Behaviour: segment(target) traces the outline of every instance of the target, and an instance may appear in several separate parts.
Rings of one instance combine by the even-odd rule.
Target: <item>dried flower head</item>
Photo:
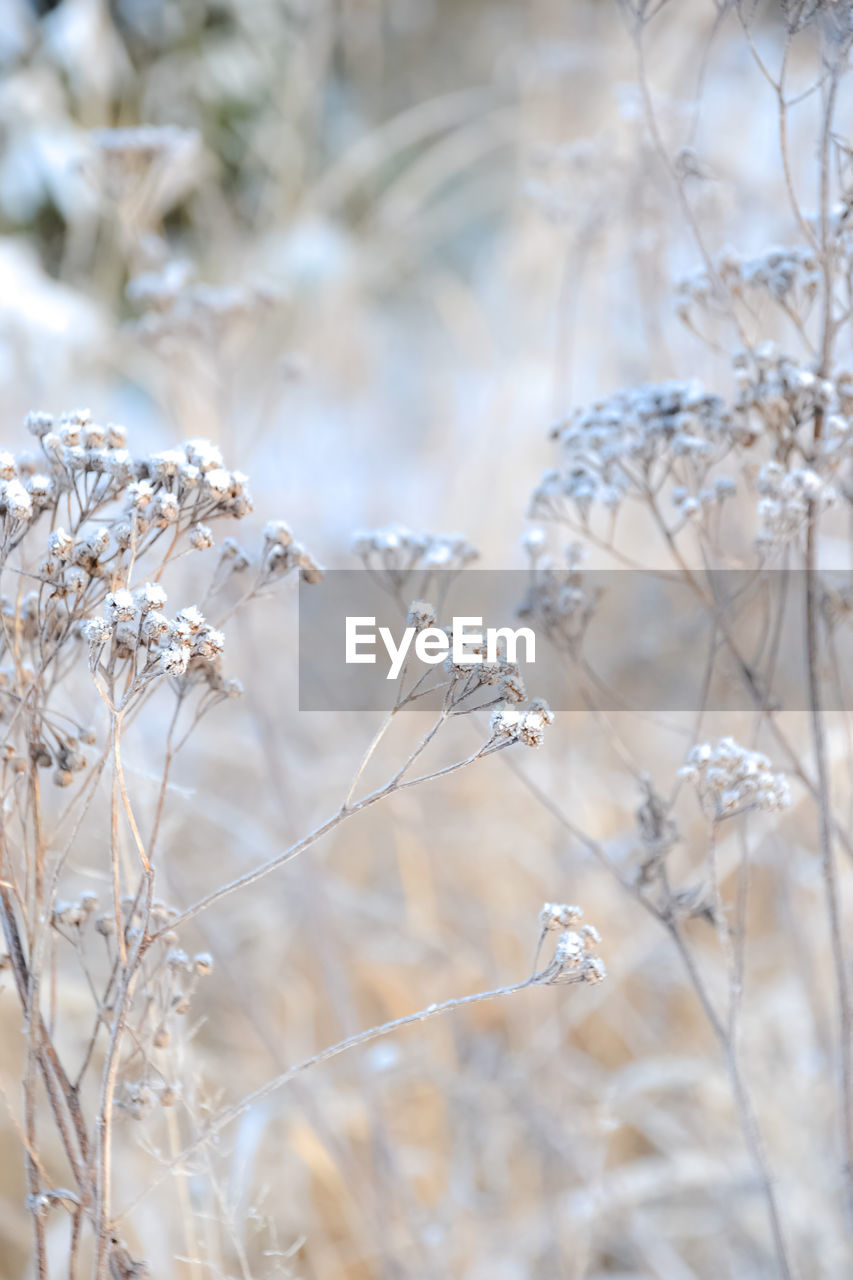
[[[761,753],[741,746],[732,737],[724,737],[715,744],[705,743],[692,747],[685,764],[679,771],[679,776],[695,787],[701,804],[712,817],[723,818],[757,807],[768,812],[790,806],[791,800],[787,779],[783,774],[773,773],[769,759]]]

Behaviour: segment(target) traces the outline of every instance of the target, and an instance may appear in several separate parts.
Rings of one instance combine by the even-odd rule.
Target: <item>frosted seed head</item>
[[[28,431],[37,438],[42,439],[53,429],[54,421],[53,415],[44,411],[31,411],[26,415],[25,422],[25,426]]]
[[[159,492],[151,505],[151,514],[158,527],[164,527],[177,523],[180,515],[180,506],[177,496],[168,492]]]
[[[192,651],[194,655],[210,660],[220,657],[224,651],[225,641],[224,634],[220,631],[205,625],[198,634],[193,642]]]
[[[160,584],[147,582],[134,591],[134,600],[137,608],[143,616],[154,610],[161,610],[165,605],[167,598],[166,592]]]
[[[601,944],[601,936],[597,928],[590,924],[584,924],[580,930],[580,934],[583,940],[584,946],[588,951],[594,950]]]
[[[142,634],[148,641],[158,641],[171,634],[173,629],[172,624],[165,614],[157,610],[152,610],[145,615],[142,625]]]
[[[214,539],[211,529],[206,525],[199,523],[194,526],[190,533],[189,541],[194,550],[206,550],[214,545]]]
[[[105,602],[106,617],[113,622],[124,622],[131,621],[136,615],[136,602],[133,595],[129,590],[123,588],[107,594]]]
[[[581,920],[583,916],[583,911],[581,907],[576,905],[559,903],[545,903],[539,917],[540,924],[543,930],[550,931],[558,928],[565,929]]]
[[[163,651],[160,660],[162,670],[166,675],[174,678],[179,677],[186,673],[192,652],[187,645],[173,645]]]
[[[175,626],[179,635],[186,636],[195,636],[205,624],[204,616],[196,606],[188,606],[178,612],[175,619]]]
[[[414,627],[419,632],[434,626],[436,621],[436,611],[433,605],[420,599],[410,603],[407,616],[407,626]]]
[[[113,629],[103,617],[95,617],[85,621],[82,628],[84,637],[92,647],[100,647],[111,639]]]
[[[595,985],[605,980],[607,975],[606,967],[600,957],[594,956],[586,958],[583,962],[581,970],[584,981],[592,985]]]
[[[283,547],[289,547],[293,541],[293,536],[289,527],[286,522],[279,520],[275,520],[267,523],[264,529],[264,537],[266,542]]]

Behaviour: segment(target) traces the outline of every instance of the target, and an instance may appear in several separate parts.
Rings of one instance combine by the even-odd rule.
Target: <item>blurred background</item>
[[[256,525],[280,515],[327,566],[349,567],[352,532],[401,520],[415,529],[465,534],[489,568],[519,568],[529,495],[553,455],[546,430],[570,406],[629,382],[695,376],[726,392],[729,367],[678,322],[673,284],[699,260],[672,182],[646,126],[635,45],[622,9],[603,0],[0,0],[0,374],[6,447],[23,445],[26,410],[89,407],[97,420],[125,423],[138,452],[205,435],[252,478]],[[360,816],[277,875],[198,918],[186,943],[216,956],[184,1086],[200,1116],[340,1037],[440,1000],[521,979],[530,969],[542,901],[578,901],[603,934],[609,981],[595,988],[544,988],[408,1030],[302,1076],[224,1133],[203,1172],[155,1189],[123,1226],[129,1244],[158,1277],[285,1276],[317,1280],[552,1280],[774,1276],[766,1221],[710,1032],[668,939],[555,819],[553,803],[631,870],[641,790],[595,718],[565,715],[541,752],[501,756]],[[228,667],[247,687],[241,704],[221,709],[175,768],[165,840],[168,897],[182,906],[285,846],[339,806],[374,719],[296,711],[295,595],[289,594],[233,622]],[[822,970],[810,971],[798,944],[822,918],[810,817],[796,807],[780,833],[773,814],[750,831],[756,886],[743,1031],[784,1212],[809,1277],[846,1275],[844,1238],[829,1203],[832,1090],[825,1025],[812,1022]],[[752,252],[795,236],[781,192],[774,105],[733,14],[698,0],[670,0],[647,32],[646,68],[663,150],[681,174],[710,249]],[[15,1123],[0,1109],[0,1275],[28,1276],[30,1233]],[[656,731],[626,718],[621,732],[665,791],[689,745],[687,720]],[[120,1126],[117,1202],[130,1202],[157,1164],[130,1118]],[[141,797],[156,793],[163,727],[149,722],[128,738],[126,766]],[[0,982],[0,1068],[14,1091],[19,1014],[7,979]],[[792,123],[791,156],[807,204],[814,194],[809,102]],[[756,37],[771,57],[781,48],[775,4],[756,13]],[[688,868],[699,815],[684,798],[682,837]],[[698,951],[713,950],[713,930],[700,919],[688,926]],[[461,723],[449,756],[477,745],[470,723]],[[634,549],[663,564],[664,548],[650,540]],[[376,777],[403,757],[391,742]]]

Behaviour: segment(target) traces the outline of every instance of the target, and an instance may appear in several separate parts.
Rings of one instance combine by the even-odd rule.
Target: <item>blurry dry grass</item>
[[[83,201],[12,224],[0,250],[9,277],[43,293],[43,305],[2,304],[4,416],[13,422],[30,406],[80,403],[149,433],[152,448],[180,435],[210,434],[252,478],[259,515],[283,510],[332,564],[342,564],[352,528],[401,518],[417,528],[462,527],[492,565],[514,564],[529,491],[548,459],[543,426],[572,400],[633,378],[706,371],[709,357],[669,320],[668,281],[691,261],[686,238],[632,105],[633,55],[615,7],[558,0],[397,0],[240,6],[240,21],[193,22],[205,5],[178,4],[192,35],[159,55],[119,26],[136,71],[102,37],[110,24],[97,3],[65,0],[44,23],[91,23],[63,81],[60,54],[22,54],[8,63],[0,101],[8,142],[40,122],[47,130],[143,121],[201,126],[206,156],[192,191],[169,212],[167,234],[209,282],[275,284],[276,298],[249,306],[225,335],[155,350],[130,323],[115,227]],[[243,1241],[253,1273],[321,1280],[739,1277],[771,1275],[765,1218],[712,1039],[668,940],[526,789],[519,769],[627,864],[636,850],[637,791],[592,719],[562,715],[544,751],[508,765],[504,756],[363,815],[274,878],[193,922],[189,942],[217,956],[217,978],[203,995],[194,1069],[199,1104],[235,1099],[285,1066],[352,1032],[454,995],[513,981],[527,972],[542,900],[579,900],[605,933],[609,982],[574,999],[551,987],[409,1030],[308,1074],[246,1115],[210,1154],[212,1176],[161,1187],[138,1207],[126,1238],[159,1277],[201,1278],[174,1204],[193,1207],[196,1244],[225,1275],[237,1274],[236,1254],[208,1224],[226,1221]],[[185,903],[288,844],[337,805],[372,726],[359,717],[297,714],[292,599],[240,623],[229,653],[248,691],[175,771],[164,843],[170,899]],[[845,1244],[825,1210],[829,1170],[816,1161],[812,1130],[830,1127],[833,1096],[825,1054],[829,1010],[815,1029],[813,992],[829,988],[810,816],[793,812],[780,836],[771,818],[756,833],[743,1036],[782,1203],[809,1277],[846,1275]],[[703,217],[732,237],[773,238],[777,211],[767,111],[741,87],[748,56],[727,28],[721,62],[706,89],[698,144],[714,175],[696,191]],[[661,36],[651,77],[683,123],[714,18],[713,7],[681,3]],[[0,1273],[26,1276],[31,1242],[17,1134],[0,1110]],[[540,147],[595,138],[588,162],[567,178],[565,225],[551,226],[523,188],[541,177]],[[627,719],[620,727],[656,776],[670,779],[683,759],[688,725],[667,738]],[[0,996],[0,1078],[6,1088],[20,1074],[18,1016],[7,982]],[[124,1121],[115,1202],[132,1199],[152,1165]],[[688,866],[702,826],[685,802],[680,856]],[[127,744],[127,768],[144,792],[148,743]],[[688,926],[700,955],[714,934],[700,919]],[[56,279],[22,256],[30,243],[42,249]],[[720,845],[721,865],[736,866],[736,835]],[[51,335],[38,327],[48,303],[61,315]],[[805,717],[789,717],[790,738],[805,738]]]

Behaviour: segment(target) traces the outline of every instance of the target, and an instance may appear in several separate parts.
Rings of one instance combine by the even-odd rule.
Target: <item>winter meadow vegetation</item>
[[[3,0],[0,27],[0,360],[5,422],[0,471],[0,1277],[556,1280],[845,1277],[853,1265],[853,730],[845,710],[846,633],[853,624],[853,103],[851,6],[827,0],[330,0]],[[447,658],[431,701],[407,659],[386,712],[299,711],[298,594],[323,589],[326,570],[364,567],[415,633],[445,623],[446,587],[473,567],[516,570],[525,583],[514,620],[529,619],[579,691],[581,710],[565,710],[505,653],[473,670]],[[607,603],[586,573],[611,569],[675,576],[697,616],[689,657],[705,675],[689,708],[631,703],[631,674],[651,660],[642,632],[616,638],[625,699],[602,679],[596,625]],[[715,590],[727,571],[753,599],[759,626],[745,636]]]

